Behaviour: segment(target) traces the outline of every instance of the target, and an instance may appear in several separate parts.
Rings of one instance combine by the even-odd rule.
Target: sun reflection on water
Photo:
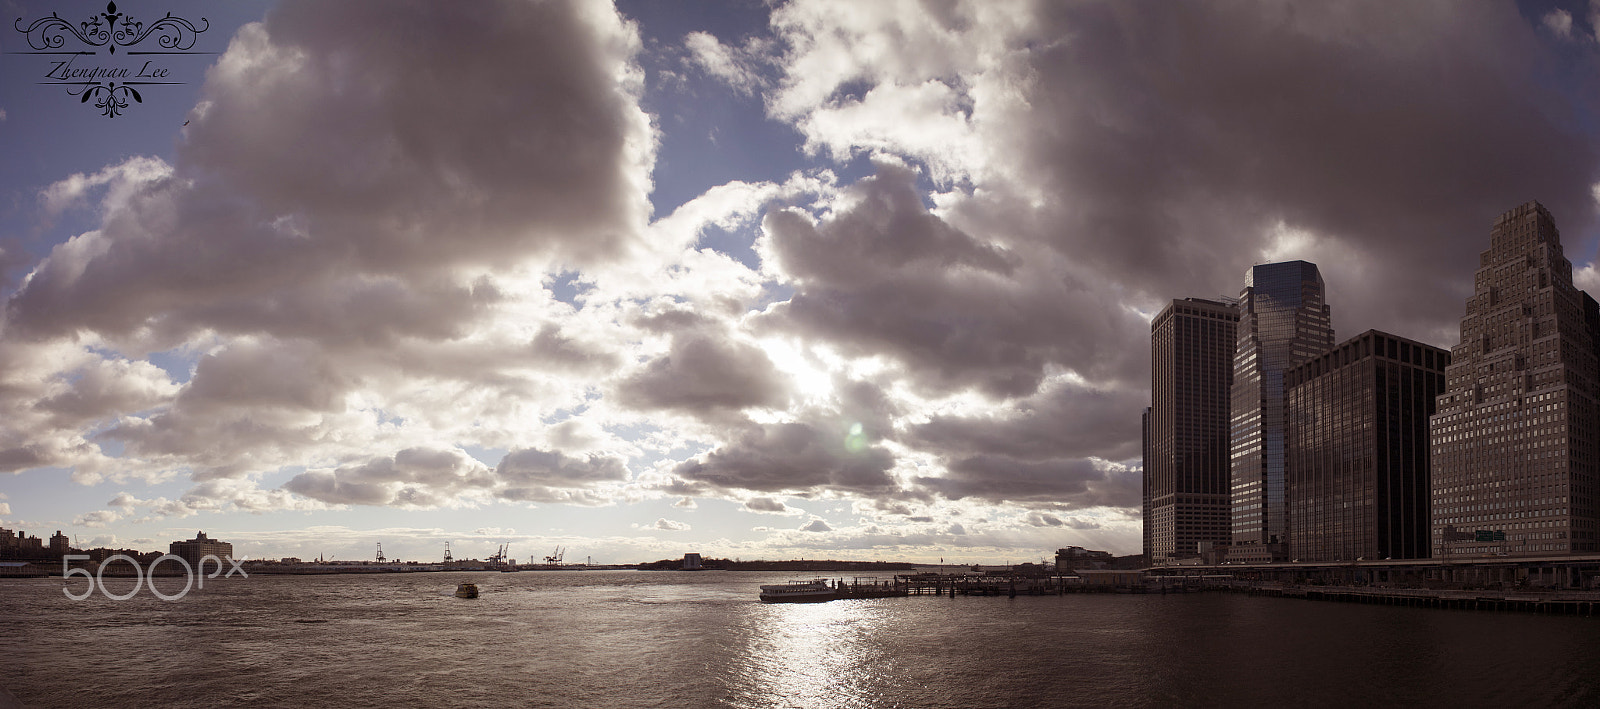
[[[881,601],[863,600],[843,600],[825,603],[752,605],[744,620],[745,651],[737,654],[738,667],[728,674],[731,705],[745,707],[789,707],[804,708],[869,706],[883,686],[884,645],[879,634],[885,632],[888,616]]]

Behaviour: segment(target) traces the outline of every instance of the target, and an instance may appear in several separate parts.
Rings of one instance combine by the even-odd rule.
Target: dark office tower
[[[1329,350],[1334,342],[1329,306],[1325,304],[1324,283],[1316,265],[1303,261],[1256,265],[1247,272],[1245,286],[1241,294],[1241,309],[1231,397],[1231,528],[1233,545],[1229,559],[1251,561],[1281,560],[1288,534],[1285,504],[1283,394],[1283,372]]]
[[[1428,558],[1430,551],[1429,419],[1435,410],[1435,398],[1444,391],[1444,371],[1450,360],[1447,351],[1377,331],[1368,331],[1285,373],[1285,461],[1290,557],[1301,561],[1339,561]]]
[[[1461,339],[1446,370],[1446,388],[1432,422],[1433,543],[1436,557],[1471,555],[1544,556],[1596,550],[1597,406],[1596,324],[1600,315],[1595,300],[1573,286],[1570,262],[1564,257],[1554,219],[1542,205],[1531,201],[1498,217],[1492,227],[1490,249],[1483,252],[1461,326]]]
[[[1190,298],[1174,301],[1152,320],[1152,404],[1146,416],[1145,498],[1146,557],[1152,563],[1198,555],[1201,543],[1222,544],[1229,540],[1228,521],[1229,396],[1238,310],[1231,304]]]
[[[1147,563],[1152,560],[1153,549],[1152,540],[1153,526],[1150,522],[1151,518],[1151,477],[1149,473],[1152,463],[1151,440],[1151,432],[1150,428],[1152,408],[1147,406],[1141,415],[1142,431],[1142,514],[1143,554]]]

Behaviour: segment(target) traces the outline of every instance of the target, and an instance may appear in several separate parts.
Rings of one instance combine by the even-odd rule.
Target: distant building
[[[1174,558],[1196,557],[1202,544],[1229,541],[1229,431],[1230,401],[1239,311],[1233,304],[1190,298],[1173,301],[1152,320],[1152,405],[1144,414],[1144,553],[1148,563],[1157,564]]]
[[[1499,216],[1492,225],[1490,249],[1482,252],[1461,325],[1461,337],[1446,371],[1446,388],[1432,422],[1433,456],[1432,542],[1436,556],[1498,554],[1514,557],[1557,555],[1596,551],[1600,524],[1600,446],[1597,427],[1600,367],[1600,304],[1573,284],[1570,262],[1563,255],[1559,232],[1550,213],[1538,202],[1529,202]]]
[[[60,556],[65,555],[71,552],[70,539],[59,530],[50,538],[49,544],[49,548],[51,556]]]
[[[176,541],[171,543],[169,549],[171,554],[182,558],[192,566],[197,568],[200,560],[206,556],[211,555],[223,560],[232,559],[232,544],[211,539],[203,532],[197,532],[196,538],[185,541]]]
[[[683,560],[682,568],[685,570],[702,570],[702,556],[698,553],[686,553]]]
[[[1056,572],[1063,573],[1086,569],[1103,569],[1117,557],[1105,551],[1090,550],[1076,546],[1058,549],[1055,560]]]
[[[44,559],[47,555],[42,540],[36,536],[30,536],[20,530],[15,533],[15,539],[10,541],[10,547],[5,550],[5,554],[14,559]]]
[[[1285,373],[1286,469],[1290,558],[1306,562],[1429,558],[1430,483],[1429,425],[1450,359],[1448,351],[1384,333],[1370,330]]]
[[[1325,302],[1325,285],[1316,265],[1302,260],[1253,266],[1247,273],[1241,301],[1231,394],[1231,509],[1232,545],[1229,560],[1261,558],[1260,550],[1240,549],[1248,545],[1266,545],[1269,557],[1281,560],[1288,537],[1284,468],[1283,372],[1327,351],[1334,343],[1330,308]]]

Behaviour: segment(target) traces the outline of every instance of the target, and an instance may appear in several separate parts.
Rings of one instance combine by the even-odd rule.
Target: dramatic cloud
[[[129,337],[148,327],[163,345],[203,328],[325,335],[319,321],[372,337],[448,334],[470,310],[451,308],[436,319],[366,311],[410,294],[393,277],[418,284],[427,301],[449,306],[453,269],[543,256],[578,265],[620,257],[637,238],[648,215],[644,178],[653,144],[646,117],[638,110],[624,80],[637,41],[609,10],[586,4],[505,2],[462,13],[428,3],[319,5],[289,3],[274,9],[263,23],[245,26],[211,72],[170,176],[148,180],[79,250],[54,252],[7,306],[10,335],[41,337],[89,327],[109,336]],[[358,38],[337,28],[367,25]],[[309,300],[324,315],[307,322]],[[387,18],[382,24],[362,22],[376,12]]]
[[[461,451],[409,448],[398,452],[392,457],[377,458],[358,465],[344,466],[331,471],[308,471],[293,478],[283,485],[285,490],[328,503],[339,504],[436,506],[452,500],[464,492],[491,488],[496,482],[486,466]]]
[[[512,452],[505,456],[495,471],[497,476],[507,487],[498,493],[503,498],[520,501],[563,502],[578,504],[603,504],[606,499],[593,493],[594,486],[624,482],[628,477],[627,467],[620,458],[595,455],[579,458],[571,457],[558,452],[527,449]]]
[[[1108,304],[1104,312],[1093,308],[1094,293],[1050,266],[1055,256],[1043,252],[1043,260],[1027,261],[1015,251],[969,236],[928,211],[916,189],[914,172],[890,162],[879,162],[877,174],[846,189],[836,215],[818,224],[797,210],[773,211],[765,217],[763,247],[775,266],[797,286],[793,298],[770,309],[765,318],[774,326],[839,343],[850,355],[889,355],[902,363],[910,375],[936,393],[975,386],[995,396],[1026,396],[1036,389],[1052,362],[1082,368],[1084,374],[1132,378],[1140,375],[1111,350],[1147,329],[1140,317]]]
[[[952,499],[975,497],[997,503],[1006,502],[1057,509],[1079,509],[1095,507],[1137,508],[1140,504],[1141,487],[1140,472],[1120,465],[1073,459],[1034,462],[998,455],[984,454],[952,461],[945,476],[937,478],[919,478],[918,482]]]
[[[624,361],[606,334],[573,323],[573,307],[555,301],[542,282],[546,271],[624,264],[649,251],[647,194],[656,136],[638,104],[637,31],[609,8],[586,2],[489,2],[466,14],[427,3],[352,3],[333,8],[289,2],[240,30],[210,71],[172,163],[141,157],[61,180],[39,193],[44,219],[95,205],[99,227],[58,244],[7,300],[0,329],[0,470],[68,466],[80,480],[187,472],[198,481],[251,477],[298,464],[309,469],[284,488],[329,503],[438,505],[466,491],[492,487],[479,470],[460,481],[434,480],[402,463],[408,437],[442,450],[463,441],[452,421],[476,422],[471,442],[513,449],[548,443],[529,423],[583,395],[561,379],[613,370]],[[504,495],[532,499],[553,497],[514,465]],[[152,354],[192,366],[156,367]]]
[[[729,340],[727,333],[715,334],[690,331],[674,335],[670,351],[664,356],[651,362],[642,372],[623,382],[618,393],[622,403],[642,408],[673,409],[703,414],[721,410],[759,406],[779,408],[787,404],[787,385],[763,351],[754,346]]]
[[[805,423],[752,424],[730,443],[699,458],[686,461],[673,469],[673,474],[691,481],[710,484],[718,487],[771,492],[802,492],[817,488],[868,494],[884,494],[894,490],[897,484],[888,473],[894,463],[894,457],[884,449],[875,447],[852,451],[847,444],[848,430],[826,431]]]
[[[1250,264],[1301,258],[1320,264],[1340,335],[1376,328],[1450,346],[1492,218],[1535,198],[1553,209],[1580,285],[1600,286],[1594,262],[1600,57],[1591,8],[1519,11],[1514,5],[1232,3],[795,0],[768,8],[769,25],[740,37],[714,23],[653,34],[601,2],[486,2],[466,12],[429,3],[283,3],[237,32],[208,74],[174,152],[79,168],[26,186],[35,223],[4,232],[51,234],[46,257],[9,241],[0,248],[0,472],[63,468],[79,484],[116,483],[108,508],[60,515],[109,529],[204,514],[383,507],[382,515],[443,506],[481,510],[500,528],[534,502],[573,540],[520,535],[516,543],[569,544],[585,537],[639,554],[669,548],[643,539],[654,532],[750,557],[787,550],[1004,550],[1079,544],[1131,552],[1138,544],[1140,409],[1149,402],[1149,316],[1174,297],[1236,294]],[[796,524],[709,543],[736,511],[794,516]],[[708,133],[747,163],[696,154]],[[565,507],[657,506],[609,519]],[[698,530],[660,516],[665,505],[696,510]],[[651,175],[674,187],[654,214]],[[140,489],[187,477],[186,491]]]
[[[796,118],[820,150],[889,150],[974,180],[973,191],[944,198],[950,221],[970,233],[1048,245],[1077,266],[1084,294],[1060,300],[1063,310],[1094,310],[1093,293],[1115,293],[1124,301],[1237,292],[1245,267],[1265,259],[1310,258],[1324,266],[1336,319],[1347,334],[1376,326],[1446,343],[1492,217],[1535,196],[1550,206],[1570,233],[1583,233],[1592,223],[1593,142],[1565,117],[1587,111],[1584,92],[1559,95],[1551,90],[1551,55],[1532,26],[1509,5],[1479,4],[1465,12],[1420,3],[1345,11],[1268,2],[1170,7],[1162,3],[959,3],[938,14],[882,2],[871,12],[853,12],[833,2],[797,3],[777,11],[774,22],[791,51],[782,63],[787,72],[775,113]],[[927,100],[904,91],[938,81],[956,94],[936,110],[961,119],[966,131],[939,143],[981,145],[961,161],[931,149],[924,133],[909,128],[891,139],[823,129],[813,120],[845,110],[874,110],[887,115]],[[916,38],[904,52],[870,51],[889,37]]]
[[[1128,411],[1137,411],[1148,403],[1144,393],[1139,391],[1101,391],[1061,382],[1047,388],[1034,397],[1017,402],[1001,415],[960,416],[940,415],[910,429],[911,438],[919,447],[947,454],[978,453],[1003,454],[1030,460],[1095,457],[1116,461],[1137,459],[1141,456],[1139,420],[1128,416]]]

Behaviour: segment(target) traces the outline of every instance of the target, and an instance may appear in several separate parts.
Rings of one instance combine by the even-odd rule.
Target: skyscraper
[[[1308,562],[1428,558],[1430,553],[1429,417],[1434,413],[1436,397],[1442,392],[1449,352],[1403,338],[1370,330],[1285,373],[1286,471],[1290,558]]]
[[[1247,273],[1241,299],[1231,398],[1231,520],[1233,548],[1230,560],[1267,561],[1282,557],[1288,532],[1285,504],[1283,392],[1283,372],[1331,349],[1334,340],[1324,283],[1316,266],[1303,260],[1253,266]]]
[[[1152,563],[1198,555],[1201,543],[1225,543],[1229,540],[1228,519],[1229,396],[1238,311],[1232,304],[1191,298],[1173,301],[1152,320],[1152,405],[1145,414],[1145,455],[1144,466],[1146,558]]]
[[[1542,205],[1531,201],[1501,215],[1493,223],[1490,249],[1481,253],[1473,290],[1461,322],[1461,339],[1446,370],[1446,387],[1432,421],[1433,517],[1432,541],[1438,557],[1471,555],[1544,556],[1596,550],[1597,514],[1597,406],[1600,366],[1596,351],[1600,306],[1572,283],[1570,262],[1564,257],[1554,219]]]

